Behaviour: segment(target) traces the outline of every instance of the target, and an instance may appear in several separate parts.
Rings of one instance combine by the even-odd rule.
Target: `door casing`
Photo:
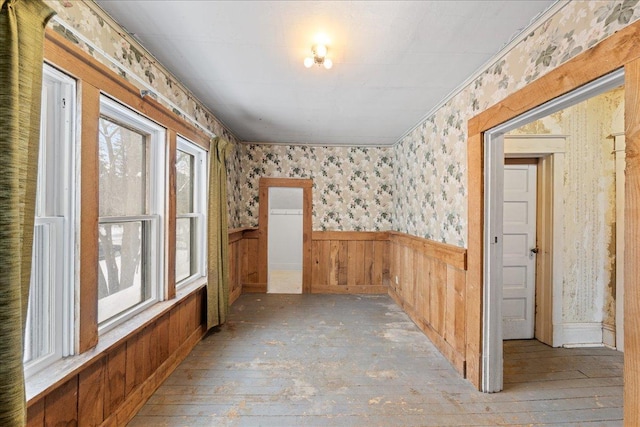
[[[312,233],[312,191],[313,181],[309,179],[279,178],[273,178],[261,177],[259,183],[259,211],[258,244],[258,282],[255,289],[267,293],[268,271],[268,230],[269,208],[269,189],[272,187],[291,187],[303,189],[303,218],[302,293],[311,293],[311,277],[312,247],[311,243]]]
[[[619,69],[613,72],[572,91],[517,116],[484,132],[484,180],[483,257],[482,355],[481,362],[481,390],[487,392],[497,392],[503,389],[502,318],[502,219],[504,164],[504,134],[536,120],[624,84],[624,69]],[[559,310],[561,305],[555,304]]]

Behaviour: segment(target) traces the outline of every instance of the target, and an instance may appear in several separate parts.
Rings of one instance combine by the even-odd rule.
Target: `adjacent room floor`
[[[232,307],[228,323],[205,337],[187,358],[154,394],[131,422],[130,426],[433,426],[456,425],[622,425],[622,353],[607,349],[554,349],[534,341],[505,341],[505,391],[495,394],[481,394],[458,374],[431,343],[388,296],[249,294],[240,297]]]

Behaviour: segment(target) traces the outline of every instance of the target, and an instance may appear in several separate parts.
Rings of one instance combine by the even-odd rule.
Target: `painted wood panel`
[[[400,233],[390,232],[391,256],[390,268],[391,284],[388,292],[461,374],[465,375],[465,347],[466,343],[465,322],[466,249],[431,241]]]

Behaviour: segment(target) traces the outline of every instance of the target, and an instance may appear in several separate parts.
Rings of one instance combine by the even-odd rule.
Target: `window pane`
[[[179,282],[191,276],[194,272],[193,264],[195,260],[194,251],[194,240],[193,235],[195,227],[195,218],[178,218],[176,222],[176,282]]]
[[[102,116],[99,121],[99,162],[100,166],[99,189],[99,216],[115,216],[138,215],[146,213],[146,177],[147,171],[146,138],[144,134],[129,129]]]
[[[193,213],[193,188],[194,182],[193,177],[194,173],[194,156],[179,150],[177,151],[176,166],[177,173],[176,180],[177,193],[176,210],[177,214]]]
[[[143,257],[145,250],[145,244],[144,231],[145,221],[131,221],[133,222],[99,224],[99,300],[98,321],[101,322],[114,316],[144,301],[150,297],[149,292],[146,288],[145,267],[148,263]]]
[[[25,348],[23,361],[26,363],[40,358],[52,352],[52,339],[54,335],[55,319],[51,303],[54,299],[56,285],[54,271],[56,245],[55,238],[55,222],[48,223],[43,221],[34,226],[34,237],[32,257],[32,268],[25,337]],[[61,221],[57,222],[61,225]]]

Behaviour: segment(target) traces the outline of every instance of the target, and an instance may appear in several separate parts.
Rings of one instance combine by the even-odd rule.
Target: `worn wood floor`
[[[231,309],[230,321],[218,331],[209,334],[156,392],[129,425],[138,426],[429,426],[462,425],[622,425],[622,354],[608,349],[553,349],[534,341],[505,341],[505,391],[495,394],[481,394],[458,375],[438,351],[388,296],[250,294],[241,296]]]

